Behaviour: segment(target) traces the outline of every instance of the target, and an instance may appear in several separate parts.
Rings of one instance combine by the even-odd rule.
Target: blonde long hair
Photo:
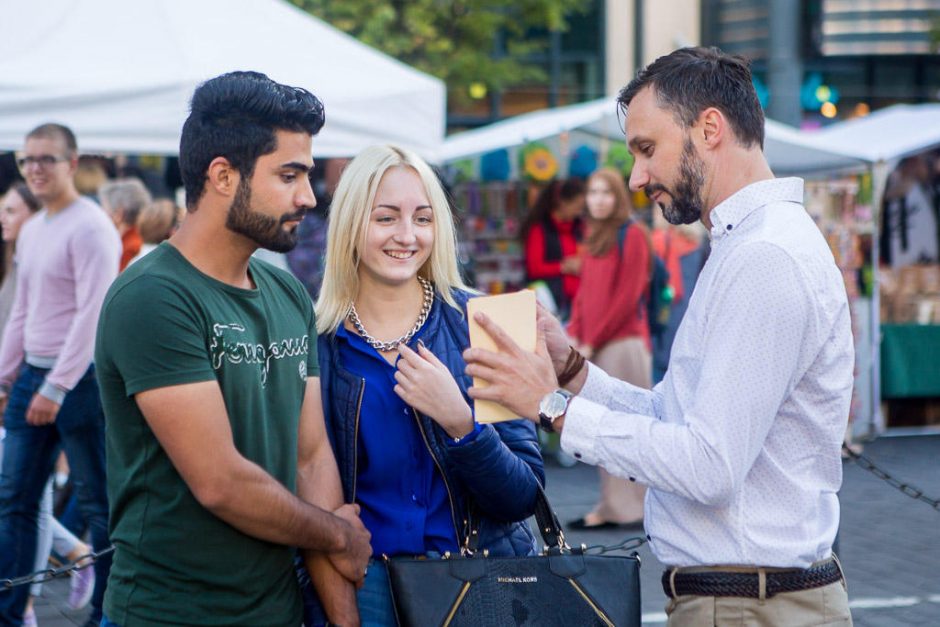
[[[413,169],[422,181],[433,212],[434,240],[430,256],[417,274],[431,280],[439,297],[452,307],[458,307],[451,293],[454,288],[471,291],[461,279],[457,262],[457,242],[453,216],[449,202],[437,177],[428,164],[415,153],[395,146],[379,145],[366,148],[347,165],[336,188],[329,213],[327,243],[323,280],[316,305],[317,333],[333,333],[347,316],[350,304],[358,294],[359,284],[358,269],[377,190],[385,172],[394,167],[405,167]]]

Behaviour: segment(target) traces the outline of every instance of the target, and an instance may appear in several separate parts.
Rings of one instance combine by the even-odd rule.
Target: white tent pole
[[[872,254],[872,289],[870,322],[871,360],[870,385],[871,395],[871,419],[868,429],[868,436],[874,436],[884,432],[886,427],[881,409],[880,352],[881,331],[880,326],[880,289],[879,282],[880,248],[879,243],[882,205],[889,171],[888,163],[882,159],[873,164],[872,169]]]

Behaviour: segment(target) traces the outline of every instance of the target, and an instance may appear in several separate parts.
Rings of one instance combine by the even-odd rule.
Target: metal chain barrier
[[[90,567],[102,556],[112,553],[116,549],[113,545],[100,551],[91,553],[59,568],[42,570],[17,578],[0,580],[0,592],[18,586],[44,582],[69,575],[73,572]],[[883,470],[868,458],[850,449],[844,442],[843,451],[858,465],[895,488],[908,497],[927,503],[936,511],[940,511],[940,499],[933,499],[925,495],[923,491],[913,485],[902,482]],[[616,551],[626,551],[635,550],[648,541],[643,537],[630,537],[617,544],[608,546],[598,545],[583,547],[584,553],[601,554]]]
[[[617,544],[608,546],[598,545],[586,546],[582,545],[582,549],[585,554],[594,554],[598,555],[615,551],[630,551],[638,548],[647,542],[646,538],[640,537],[629,537]]]
[[[940,511],[940,499],[932,499],[925,495],[922,490],[910,484],[899,481],[880,468],[872,461],[868,458],[852,450],[843,442],[843,451],[857,464],[877,477],[900,491],[907,496],[926,503],[937,511]]]
[[[98,559],[114,551],[116,547],[112,545],[100,551],[90,553],[79,558],[72,562],[58,568],[41,570],[21,577],[0,580],[0,592],[19,586],[43,583],[51,580],[69,575],[74,572],[93,566]]]

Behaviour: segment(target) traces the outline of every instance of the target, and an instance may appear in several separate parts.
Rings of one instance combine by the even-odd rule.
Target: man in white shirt
[[[831,548],[839,523],[840,448],[848,414],[853,378],[854,353],[845,287],[825,240],[802,206],[803,185],[800,179],[775,179],[763,155],[763,116],[746,62],[713,49],[685,48],[661,58],[639,73],[617,99],[625,114],[627,143],[635,157],[630,189],[645,191],[673,225],[701,220],[710,233],[712,253],[704,267],[675,340],[665,380],[649,391],[612,378],[568,348],[559,324],[541,311],[539,351],[526,354],[486,317],[477,318],[502,348],[498,354],[473,348],[466,352],[467,372],[491,384],[470,389],[471,397],[494,400],[560,434],[562,447],[577,458],[649,486],[644,519],[653,553],[668,567],[663,577],[670,625],[755,624],[851,624],[844,580]]]

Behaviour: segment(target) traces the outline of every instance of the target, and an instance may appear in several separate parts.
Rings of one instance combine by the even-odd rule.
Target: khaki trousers
[[[847,591],[844,582],[840,581],[823,587],[803,591],[782,593],[764,600],[740,597],[724,597],[682,596],[669,600],[666,607],[668,618],[668,627],[790,627],[849,626],[853,624],[848,605]]]

